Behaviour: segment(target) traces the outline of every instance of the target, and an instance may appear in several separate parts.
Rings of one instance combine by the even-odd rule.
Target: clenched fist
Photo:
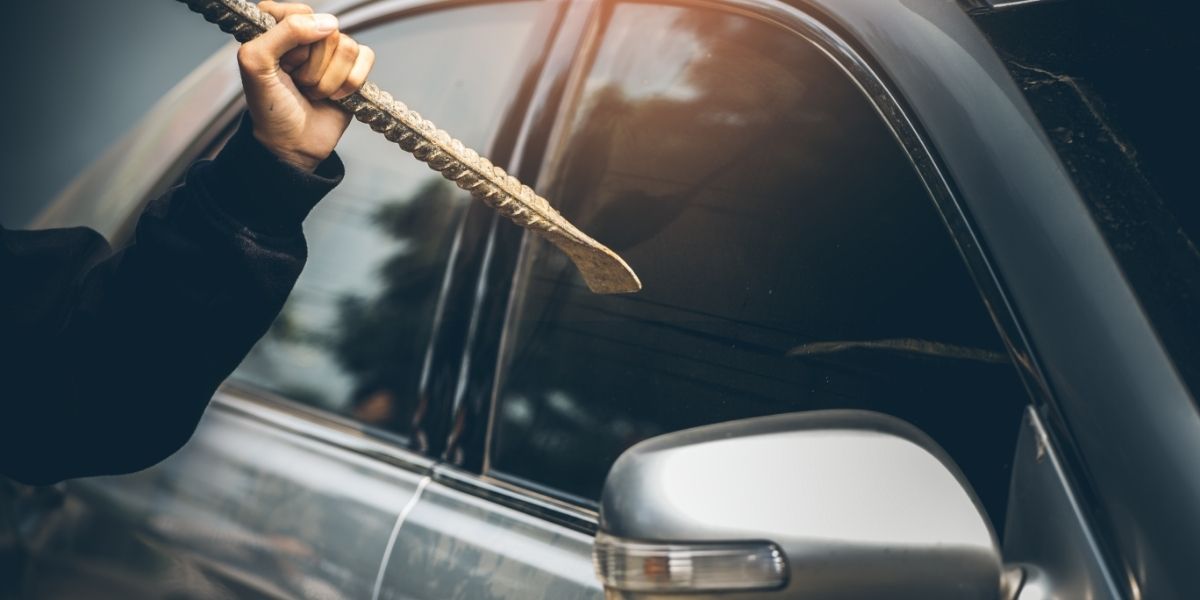
[[[258,8],[270,14],[278,21],[278,25],[240,48],[238,57],[243,85],[254,127],[254,136],[267,148],[282,160],[310,173],[330,155],[352,118],[349,114],[326,100],[343,98],[359,90],[365,82],[374,62],[375,52],[339,32],[336,17],[326,14],[314,14],[308,5],[261,0]]]

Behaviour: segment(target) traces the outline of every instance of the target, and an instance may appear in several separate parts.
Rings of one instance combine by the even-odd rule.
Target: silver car
[[[1111,244],[1007,68],[971,15],[1020,3],[925,0],[365,0],[317,3],[378,54],[377,83],[536,188],[584,230],[623,255],[646,283],[643,293],[623,296],[591,295],[566,257],[477,203],[365,127],[352,126],[339,147],[348,176],[306,221],[310,261],[277,322],[219,392],[190,444],[166,462],[140,474],[68,482],[48,489],[7,488],[6,552],[14,592],[32,598],[597,599],[610,598],[1100,598],[1195,597],[1182,565],[1199,537],[1196,492],[1167,472],[1140,471],[1105,454],[1119,422],[1140,427],[1149,408],[1174,420],[1171,442],[1143,435],[1125,451],[1200,456],[1200,425],[1187,384]],[[191,75],[45,213],[41,226],[87,224],[118,241],[127,238],[142,205],[178,181],[189,163],[217,152],[244,108],[231,45]],[[1172,529],[1150,517],[1165,505],[1193,507]]]

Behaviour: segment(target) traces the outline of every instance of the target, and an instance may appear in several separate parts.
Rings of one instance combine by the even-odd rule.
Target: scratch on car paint
[[[1056,73],[1010,60],[1010,64],[1018,68],[1045,76],[1055,82],[1065,84],[1072,89],[1083,104],[1096,120],[1098,124],[1108,137],[1133,164],[1137,164],[1136,151],[1126,144],[1120,137],[1109,125],[1100,108],[1096,106],[1085,91],[1073,77]]]
[[[386,568],[390,561],[391,554],[401,527],[422,496],[424,490],[431,480],[430,476],[424,476],[419,482],[413,495],[399,513],[389,537],[379,568],[372,595],[372,600],[378,600],[379,598]]]

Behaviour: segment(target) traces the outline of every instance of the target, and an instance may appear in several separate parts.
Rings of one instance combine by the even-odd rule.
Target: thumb
[[[244,44],[239,52],[239,59],[243,67],[249,71],[260,73],[273,73],[278,67],[280,58],[289,51],[299,46],[311,44],[327,37],[337,31],[338,23],[335,16],[328,14],[292,14],[259,37]]]

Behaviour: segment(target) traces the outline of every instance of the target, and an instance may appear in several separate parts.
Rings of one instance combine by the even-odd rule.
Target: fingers
[[[347,77],[338,90],[331,95],[332,99],[339,100],[360,90],[366,82],[375,60],[375,53],[369,46],[360,45],[357,58]]]
[[[336,32],[336,19],[330,15],[314,14],[312,8],[304,4],[263,0],[257,6],[275,18],[279,24],[258,38],[243,45],[238,57],[245,71],[261,75],[275,75],[279,69],[289,73],[294,84],[310,101],[328,98],[340,99],[357,91],[363,86],[374,63],[375,53],[369,48],[361,46],[348,36]]]
[[[267,8],[286,15],[277,25],[257,38],[244,44],[239,51],[239,62],[244,70],[258,74],[273,74],[281,65],[281,59],[290,52],[299,47],[328,39],[336,39],[340,36],[330,35],[337,31],[337,20],[333,15],[321,14],[310,14],[302,10],[286,13],[292,6],[271,2]],[[288,61],[295,61],[297,57],[293,55]]]
[[[295,14],[313,14],[313,9],[305,4],[289,2],[286,3],[273,0],[263,0],[258,3],[258,8],[274,17],[277,22],[283,20],[288,16]]]
[[[357,61],[360,50],[359,44],[349,37],[341,34],[327,66],[318,83],[304,90],[305,95],[311,100],[317,100],[327,98],[339,91],[345,83]]]
[[[305,45],[294,49],[285,54],[280,60],[280,65],[286,72],[291,73],[306,62],[309,58],[311,54],[311,46]]]
[[[259,9],[269,14],[278,22],[283,20],[289,16],[297,14],[313,14],[313,9],[305,4],[289,2],[285,3],[272,0],[261,0],[258,4]],[[280,60],[280,66],[289,73],[309,59],[310,45],[303,45],[287,52]]]
[[[311,46],[307,61],[293,71],[291,75],[294,82],[298,87],[305,88],[313,87],[319,84],[325,72],[332,61],[342,36],[338,35],[325,38]]]

